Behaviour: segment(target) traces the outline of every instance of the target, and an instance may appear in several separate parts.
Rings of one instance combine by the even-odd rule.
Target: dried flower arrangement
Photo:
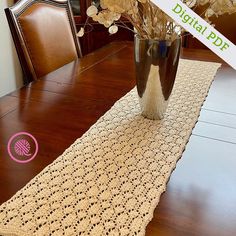
[[[141,38],[146,39],[171,40],[171,41],[175,40],[178,36],[182,34],[184,30],[178,25],[167,15],[149,0],[101,0],[99,10],[95,5],[90,6],[87,10],[87,15],[95,21],[100,23],[107,27],[110,34],[114,34],[118,31],[119,27],[123,27],[127,28],[127,26],[122,22],[121,17],[126,18],[130,22],[131,22],[134,28],[128,30],[131,30],[138,34]],[[201,14],[209,23],[212,16],[217,16],[227,13],[231,14],[236,12],[236,0],[181,0],[187,5],[194,10],[199,6],[204,6],[204,12]],[[85,32],[85,28],[89,21],[87,21],[84,28],[83,26],[78,33],[79,38],[83,36]]]

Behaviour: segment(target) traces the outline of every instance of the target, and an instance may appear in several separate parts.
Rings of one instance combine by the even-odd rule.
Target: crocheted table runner
[[[165,191],[167,182],[190,137],[193,128],[197,121],[201,108],[217,70],[221,64],[186,60],[181,60],[173,93],[164,119],[160,121],[154,121],[146,119],[141,116],[136,89],[134,89],[122,98],[81,137],[58,158],[11,198],[0,207],[0,235],[35,236],[60,236],[64,235],[71,236],[81,235],[104,236],[141,236],[145,235],[145,228],[152,218],[154,210],[158,203],[161,195]]]

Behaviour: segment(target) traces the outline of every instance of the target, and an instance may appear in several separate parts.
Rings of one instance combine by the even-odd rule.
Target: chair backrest
[[[73,16],[70,4],[68,0],[21,0],[11,7],[4,10],[5,11],[9,24],[17,51],[22,67],[24,74],[26,77],[28,82],[35,80],[68,63],[82,56],[79,42],[76,34],[76,30],[73,18]]]

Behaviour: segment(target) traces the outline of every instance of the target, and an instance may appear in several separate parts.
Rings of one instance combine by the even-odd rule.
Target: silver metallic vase
[[[167,108],[168,103],[174,84],[179,61],[180,50],[181,46],[181,37],[172,42],[168,41],[164,41],[145,39],[141,39],[137,34],[135,37],[135,55],[136,77],[136,81],[141,110],[143,116],[150,119],[157,120],[162,119]]]

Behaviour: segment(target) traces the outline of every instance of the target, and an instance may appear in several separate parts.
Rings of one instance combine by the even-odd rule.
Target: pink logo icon
[[[16,134],[11,137],[8,143],[8,152],[12,160],[13,160],[19,163],[24,164],[29,162],[33,160],[36,156],[38,152],[38,143],[36,139],[30,134],[26,132],[21,132]]]

